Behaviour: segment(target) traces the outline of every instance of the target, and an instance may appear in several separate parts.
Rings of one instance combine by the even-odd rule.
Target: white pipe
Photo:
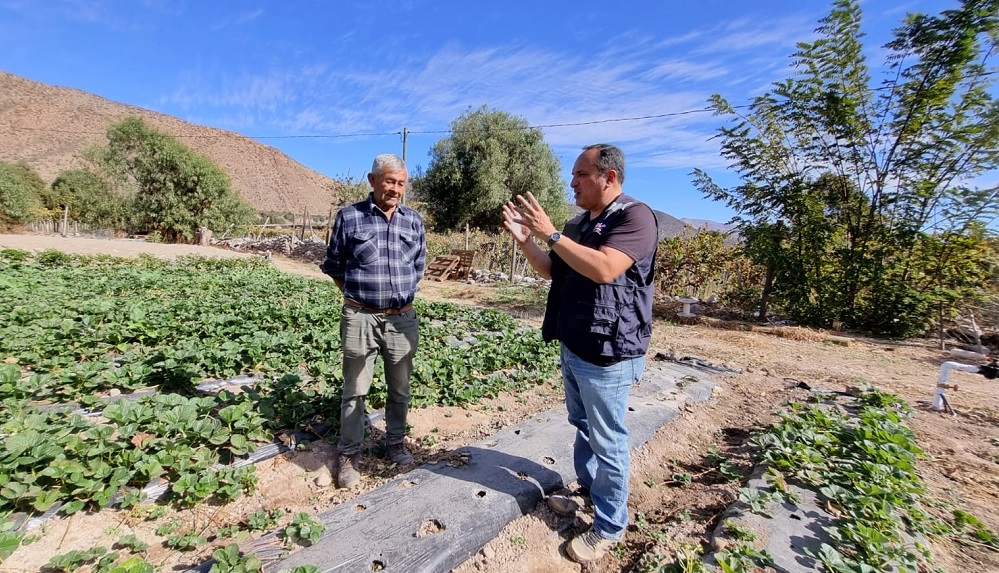
[[[956,385],[950,386],[947,382],[951,371],[954,370],[977,373],[979,372],[979,366],[960,363],[958,362],[947,361],[941,365],[940,372],[932,404],[932,408],[936,411],[943,411],[944,407],[945,391],[949,388],[957,389]]]

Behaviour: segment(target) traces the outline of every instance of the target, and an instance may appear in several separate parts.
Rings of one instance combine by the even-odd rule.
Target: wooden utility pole
[[[513,282],[514,280],[514,275],[516,271],[517,259],[517,242],[512,233],[511,234],[511,250],[510,273],[510,281]]]
[[[406,161],[407,153],[408,128],[404,127],[402,131],[402,158],[404,162]]]

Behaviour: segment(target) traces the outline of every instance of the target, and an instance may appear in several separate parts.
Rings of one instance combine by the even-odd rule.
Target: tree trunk
[[[760,312],[759,319],[761,322],[765,322],[767,313],[769,300],[772,290],[774,275],[773,265],[771,263],[767,268],[765,277],[765,281],[760,301]]]
[[[939,305],[938,316],[938,333],[940,345],[940,350],[946,350],[945,340],[944,325],[944,302],[940,301]]]

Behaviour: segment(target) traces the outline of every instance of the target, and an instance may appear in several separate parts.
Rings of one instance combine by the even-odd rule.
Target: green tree
[[[168,135],[147,126],[140,118],[130,117],[108,127],[108,146],[101,149],[99,163],[117,184],[119,194],[132,197],[133,218],[140,231],[157,232],[167,241],[191,241],[198,228],[204,226],[219,232],[241,232],[254,218],[254,210],[235,193],[226,174],[207,158],[192,151]]]
[[[64,207],[68,207],[70,216],[73,220],[85,223],[95,228],[124,229],[131,227],[129,220],[131,209],[130,202],[113,191],[109,183],[94,171],[87,169],[73,169],[64,171],[57,176],[42,201],[48,209],[61,212]]]
[[[960,266],[975,256],[983,241],[967,240],[997,216],[999,187],[971,188],[966,182],[999,166],[999,106],[989,91],[997,75],[988,65],[999,39],[999,0],[965,0],[956,8],[933,16],[912,14],[893,32],[880,84],[874,86],[862,48],[861,13],[857,0],[837,0],[818,28],[819,38],[811,43],[800,43],[794,57],[797,73],[754,100],[745,111],[738,110],[717,94],[711,99],[715,112],[733,118],[733,125],[721,129],[723,154],[740,174],[743,183],[728,189],[717,186],[704,171],[695,170],[695,185],[708,196],[725,202],[739,213],[737,220],[748,243],[747,252],[773,276],[773,299],[797,320],[822,327],[839,318],[848,326],[901,337],[924,331],[941,303],[950,305],[983,284],[963,278]]]
[[[16,164],[0,162],[0,228],[5,228],[11,225],[28,222],[38,216],[41,205],[40,198],[45,188],[44,183],[40,177],[31,167],[22,163]]]
[[[477,110],[470,110],[451,123],[451,135],[438,141],[430,151],[431,160],[425,176],[415,179],[414,196],[427,205],[435,227],[442,231],[457,229],[465,224],[485,229],[497,228],[501,223],[501,206],[516,195],[532,192],[558,227],[568,218],[569,210],[566,186],[560,175],[560,163],[544,139],[540,129],[530,127],[525,119],[483,106]]]

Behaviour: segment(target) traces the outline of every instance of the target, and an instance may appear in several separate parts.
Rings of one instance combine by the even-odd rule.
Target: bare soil
[[[692,356],[742,371],[738,375],[714,378],[720,385],[710,402],[688,409],[633,455],[630,506],[633,524],[622,546],[595,564],[580,567],[565,555],[566,540],[586,525],[554,514],[542,503],[530,514],[511,523],[499,536],[454,571],[458,573],[588,572],[613,573],[636,570],[636,561],[650,546],[648,534],[636,525],[640,518],[675,543],[704,543],[722,511],[735,500],[738,484],[729,483],[712,470],[704,455],[712,449],[745,461],[746,442],[752,432],[774,422],[776,413],[789,401],[803,401],[808,393],[798,383],[831,390],[871,384],[900,396],[916,409],[909,422],[927,456],[918,471],[945,513],[951,507],[969,511],[995,532],[999,529],[999,385],[973,373],[953,372],[950,381],[960,386],[948,396],[958,416],[936,413],[929,408],[941,363],[950,357],[935,341],[892,342],[836,333],[791,328],[763,330],[721,322],[686,325],[658,319],[650,353],[673,351],[677,356]],[[100,545],[107,547],[129,532],[150,543],[147,559],[165,571],[201,564],[214,547],[232,540],[211,538],[207,546],[191,552],[170,551],[153,531],[171,519],[177,519],[183,531],[193,529],[209,535],[259,509],[284,508],[283,525],[295,511],[317,513],[373,488],[402,470],[374,456],[364,455],[360,487],[342,491],[329,484],[333,447],[317,441],[309,451],[283,455],[259,464],[260,491],[226,507],[206,506],[148,521],[133,512],[112,510],[51,520],[39,533],[40,539],[20,549],[0,567],[0,571],[37,571],[54,555]],[[420,463],[439,459],[451,449],[484,438],[498,429],[562,402],[557,382],[536,387],[532,396],[503,396],[472,409],[428,408],[412,412],[411,448]],[[248,256],[212,248],[130,242],[0,235],[0,247],[130,255],[144,252],[167,257],[189,252],[217,256]],[[948,572],[999,571],[999,552],[974,542],[932,538],[933,567]],[[426,281],[421,287],[420,298],[496,307],[495,287]],[[323,278],[314,265],[274,257],[274,264],[284,271]],[[538,310],[506,306],[505,310],[536,326]],[[695,476],[689,485],[673,482],[676,472]],[[253,540],[245,537],[238,540],[246,546]]]

